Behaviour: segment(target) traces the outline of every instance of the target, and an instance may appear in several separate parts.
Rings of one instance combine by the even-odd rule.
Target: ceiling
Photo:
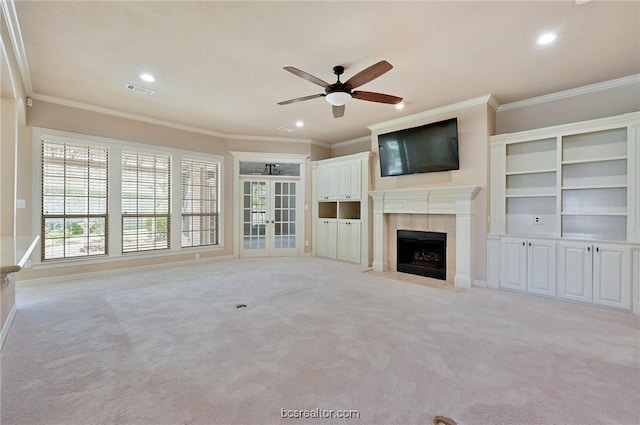
[[[309,139],[330,144],[369,135],[368,125],[490,94],[501,104],[640,73],[640,2],[593,1],[579,6],[575,1],[536,2],[340,2],[318,1],[305,2],[77,1],[15,1],[15,6],[32,87],[26,89],[33,98],[71,104],[78,103],[223,134]],[[332,67],[339,64],[346,68],[342,81],[384,58],[395,68],[358,89],[403,96],[406,108],[398,111],[395,106],[352,99],[343,118],[333,119],[330,105],[322,98],[286,105],[276,105],[280,101],[324,92],[322,88],[282,69],[291,65],[330,83],[335,82]],[[557,32],[557,42],[541,47],[535,40],[545,31]],[[127,82],[155,90],[151,97],[124,89]],[[150,71],[157,79],[152,83],[141,81],[137,75]],[[294,124],[300,119],[306,124],[300,129]],[[279,127],[290,128],[293,132],[283,132]]]

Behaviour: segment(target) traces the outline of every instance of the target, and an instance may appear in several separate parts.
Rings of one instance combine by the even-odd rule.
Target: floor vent
[[[139,93],[147,95],[152,95],[156,92],[154,90],[128,83],[125,87],[126,89]]]

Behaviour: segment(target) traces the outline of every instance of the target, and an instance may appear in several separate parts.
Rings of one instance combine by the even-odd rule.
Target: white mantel
[[[454,280],[455,286],[469,288],[473,279],[471,272],[471,236],[472,201],[480,190],[479,186],[455,186],[451,187],[417,188],[370,191],[369,194],[373,200],[373,270],[378,271],[384,271],[386,262],[386,236],[387,232],[384,214],[451,214],[456,216],[456,272]]]

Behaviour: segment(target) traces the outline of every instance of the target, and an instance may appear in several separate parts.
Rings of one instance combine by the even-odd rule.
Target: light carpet
[[[354,265],[314,257],[223,260],[17,288],[17,315],[1,354],[1,425],[112,424],[166,425],[224,424],[430,424],[435,415],[449,416],[461,424],[640,424],[640,319],[632,314],[477,287],[459,293],[376,276]],[[356,409],[358,418],[283,418],[283,412],[300,416]]]

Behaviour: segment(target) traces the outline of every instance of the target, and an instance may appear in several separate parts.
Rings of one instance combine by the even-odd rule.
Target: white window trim
[[[40,235],[40,227],[42,204],[42,167],[41,142],[43,138],[53,141],[87,144],[109,148],[109,162],[108,177],[109,187],[108,210],[108,250],[108,256],[55,259],[42,262],[40,255],[34,256],[33,265],[34,270],[65,267],[72,265],[84,265],[141,259],[148,257],[172,256],[184,254],[224,250],[224,156],[175,148],[140,143],[38,127],[33,127],[32,142],[33,165],[32,170],[32,231],[34,235]],[[171,186],[171,244],[170,249],[122,253],[121,245],[122,241],[121,224],[122,217],[121,198],[121,164],[123,147],[143,152],[155,153],[162,152],[170,155],[172,163]],[[181,174],[183,156],[200,158],[220,163],[219,173],[219,244],[182,248],[181,243]],[[39,242],[34,252],[40,252]]]

